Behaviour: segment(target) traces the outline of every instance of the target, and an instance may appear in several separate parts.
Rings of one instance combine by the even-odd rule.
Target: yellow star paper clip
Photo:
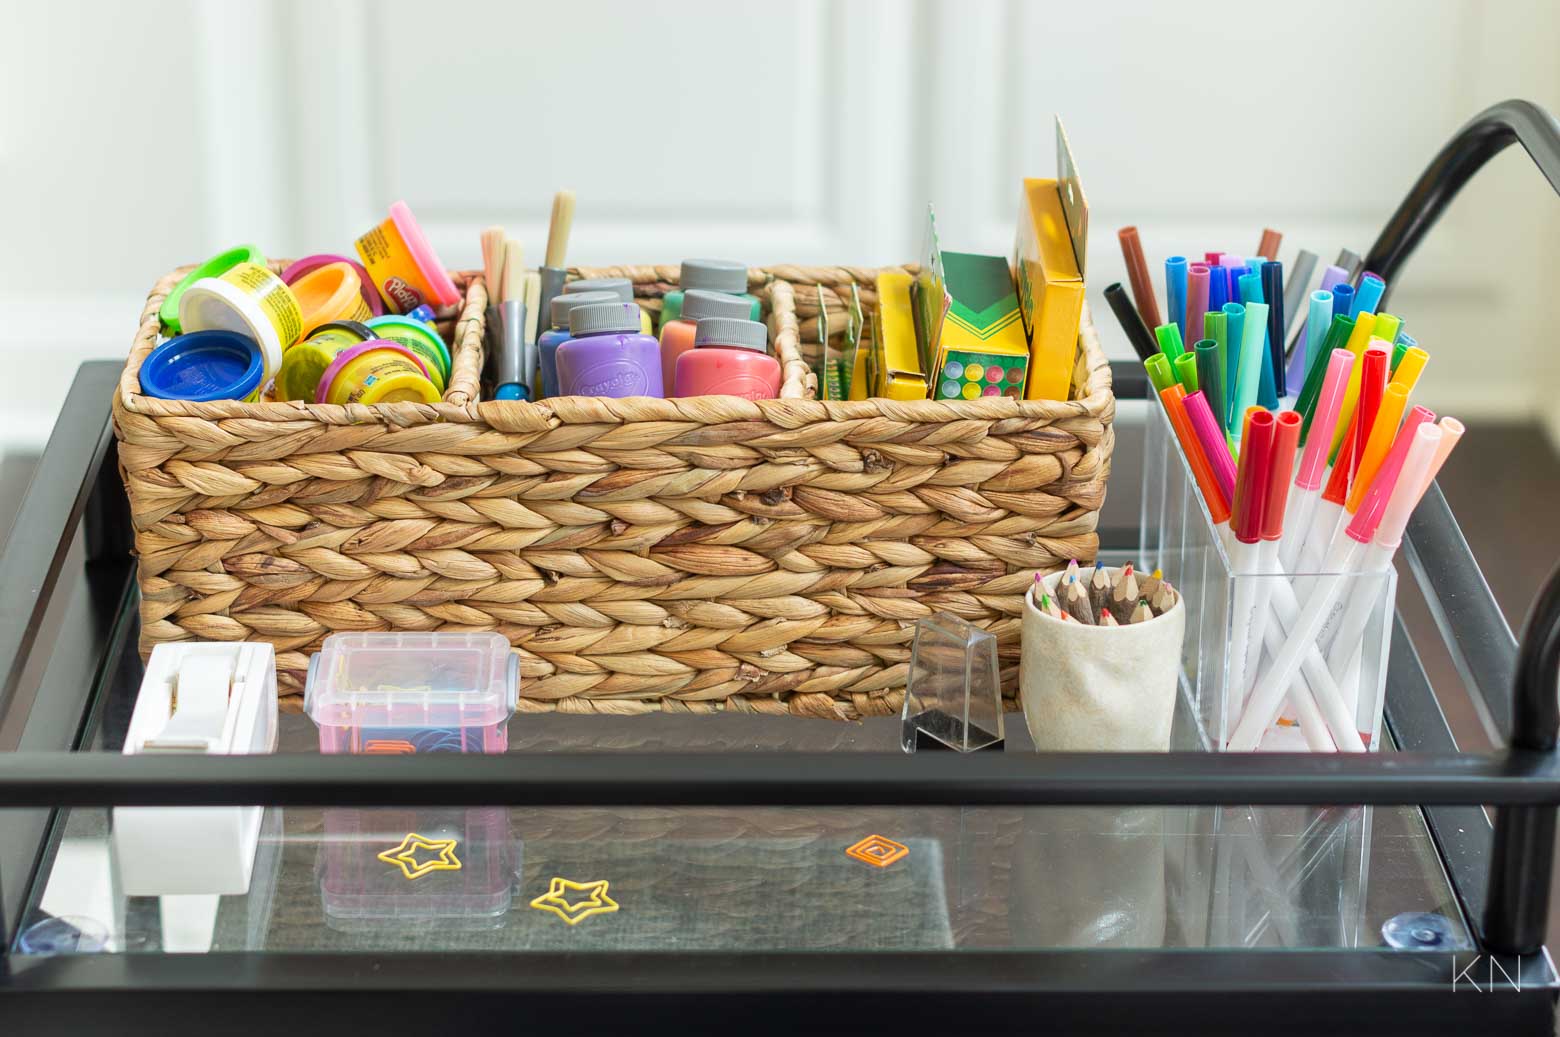
[[[398,845],[378,854],[377,859],[399,867],[407,880],[416,880],[432,872],[445,870],[458,871],[463,866],[454,852],[459,842],[454,839],[430,839],[415,833],[408,833]],[[418,850],[437,853],[436,857],[419,860]]]
[[[548,892],[531,901],[530,906],[537,909],[552,912],[571,926],[592,915],[616,912],[620,906],[608,895],[609,881],[605,880],[578,883],[554,876],[550,881]],[[570,900],[570,894],[586,894],[582,899]]]

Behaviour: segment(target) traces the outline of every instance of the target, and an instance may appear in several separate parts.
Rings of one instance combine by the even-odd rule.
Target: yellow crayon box
[[[1024,179],[1012,262],[1030,355],[1026,399],[1066,400],[1077,355],[1077,345],[1085,288],[1084,268],[1087,237],[1087,203],[1060,119],[1056,123],[1058,179]]]
[[[927,391],[925,373],[918,354],[911,307],[910,275],[901,271],[883,271],[878,274],[876,281],[878,300],[871,353],[870,376],[874,396],[898,400],[926,399]]]

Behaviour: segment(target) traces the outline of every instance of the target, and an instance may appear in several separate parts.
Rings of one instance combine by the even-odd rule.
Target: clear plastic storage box
[[[506,639],[497,633],[351,633],[331,635],[310,662],[304,707],[318,727],[322,753],[406,754],[428,752],[504,752],[507,748],[507,724],[514,711],[518,693],[518,665]]]

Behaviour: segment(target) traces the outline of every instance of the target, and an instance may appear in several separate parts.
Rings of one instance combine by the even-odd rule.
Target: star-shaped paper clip
[[[399,867],[407,880],[416,880],[435,871],[458,871],[463,866],[454,852],[459,842],[454,839],[431,839],[415,833],[408,833],[398,845],[378,854],[377,859]],[[418,851],[437,853],[436,857],[419,859]]]
[[[572,926],[590,915],[616,912],[620,907],[608,894],[609,880],[601,880],[579,883],[554,876],[550,881],[548,892],[531,901],[530,906],[537,909],[552,912]],[[570,900],[570,894],[585,894],[581,899]]]

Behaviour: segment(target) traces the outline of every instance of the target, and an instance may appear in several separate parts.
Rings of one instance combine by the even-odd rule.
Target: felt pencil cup
[[[1034,589],[1025,597],[1020,678],[1024,716],[1036,748],[1041,751],[1168,751],[1176,701],[1181,647],[1185,629],[1185,610],[1180,598],[1161,615],[1135,623],[1103,627],[1054,617],[1042,610]],[[1046,594],[1053,595],[1063,574],[1055,573],[1041,581]]]

